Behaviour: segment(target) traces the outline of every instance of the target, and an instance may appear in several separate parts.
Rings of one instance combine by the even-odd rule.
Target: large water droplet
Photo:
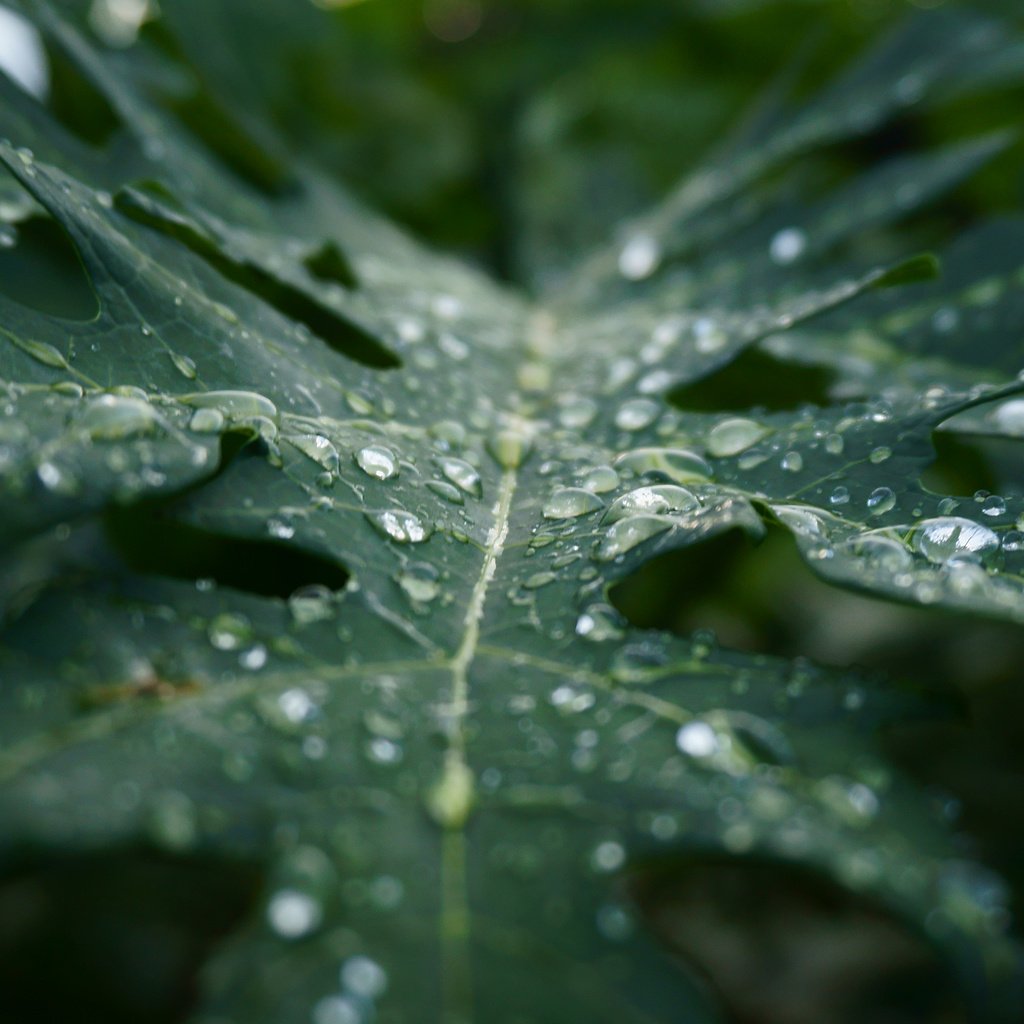
[[[322,584],[310,584],[295,590],[288,598],[289,609],[294,620],[299,625],[307,625],[332,618],[335,613],[335,593]]]
[[[276,406],[269,398],[254,392],[238,390],[223,390],[196,393],[181,396],[180,401],[195,408],[214,408],[220,410],[229,420],[242,421],[261,417],[277,423],[278,411]]]
[[[704,459],[693,451],[682,449],[658,447],[644,447],[623,453],[615,459],[615,466],[620,470],[629,470],[638,475],[648,475],[678,483],[683,483],[709,480],[712,474],[711,468]]]
[[[532,441],[526,432],[512,428],[506,428],[494,432],[487,439],[487,450],[499,465],[506,469],[515,469],[523,463],[532,449]]]
[[[729,457],[745,451],[769,433],[768,428],[750,419],[738,417],[733,417],[721,421],[712,428],[707,437],[706,448],[709,454],[715,457]]]
[[[678,485],[667,484],[642,487],[629,492],[616,499],[610,507],[604,517],[605,521],[614,522],[638,514],[661,515],[687,512],[700,507],[700,501],[691,491]]]
[[[581,488],[567,487],[556,490],[550,497],[543,507],[543,516],[548,519],[557,519],[561,520],[573,518],[594,512],[604,507],[604,502],[594,492]]]
[[[398,461],[395,453],[388,448],[380,445],[371,445],[358,450],[354,455],[354,459],[361,470],[369,476],[382,481],[394,477],[398,472]]]
[[[121,397],[116,395],[103,395],[89,401],[77,422],[77,426],[95,440],[116,440],[151,432],[158,424],[158,414],[150,403],[142,399]]]
[[[999,539],[996,533],[987,527],[962,517],[939,517],[922,521],[917,527],[913,536],[914,547],[933,563],[944,564],[960,560],[981,562],[999,549]]]
[[[311,433],[287,436],[286,440],[318,465],[331,472],[336,472],[340,464],[340,457],[337,449],[330,439],[320,433]]]
[[[399,509],[391,509],[364,513],[366,517],[381,535],[398,543],[421,543],[429,538],[431,531],[415,514]]]
[[[647,515],[639,515],[620,520],[612,525],[598,546],[594,556],[600,561],[610,561],[626,553],[643,542],[671,528],[674,524],[671,519]]]

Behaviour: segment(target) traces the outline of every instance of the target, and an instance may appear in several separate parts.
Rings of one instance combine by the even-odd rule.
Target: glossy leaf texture
[[[885,265],[861,260],[856,239],[907,217],[1000,152],[1002,135],[892,158],[810,200],[798,187],[802,159],[917,107],[1020,74],[1021,43],[1000,25],[951,13],[921,15],[802,108],[770,108],[666,200],[541,296],[526,296],[411,240],[236,110],[244,99],[226,61],[207,76],[225,95],[199,93],[235,157],[229,165],[182,111],[195,49],[102,53],[49,5],[30,3],[26,12],[109,113],[110,135],[87,141],[6,80],[0,81],[4,236],[13,247],[44,223],[75,249],[76,298],[0,294],[0,513],[2,517],[0,806],[3,856],[111,853],[136,846],[259,864],[267,880],[257,908],[205,966],[194,1022],[483,1022],[719,1020],[704,989],[679,970],[648,931],[623,882],[638,865],[698,855],[787,862],[818,873],[900,918],[940,951],[980,1019],[1015,1019],[1022,973],[999,880],[967,857],[923,790],[885,761],[879,729],[929,712],[926,701],[888,681],[719,648],[707,634],[684,638],[631,626],[610,603],[609,589],[659,554],[733,531],[789,530],[810,568],[828,583],[911,604],[1024,621],[1024,496],[936,494],[922,484],[937,429],[1015,438],[1024,433],[1020,223],[993,222],[954,242],[939,280],[933,258],[908,251]],[[830,374],[826,396],[773,412],[771,399],[700,412],[687,400],[751,351]],[[221,3],[181,4],[212,18]]]

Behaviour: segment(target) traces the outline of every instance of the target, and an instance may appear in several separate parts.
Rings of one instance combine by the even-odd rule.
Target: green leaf
[[[991,267],[952,253],[938,282],[934,256],[866,258],[853,242],[952,187],[1006,144],[1000,136],[899,158],[811,199],[803,195],[797,158],[866,132],[907,107],[962,91],[1020,44],[983,21],[930,15],[915,22],[804,109],[766,120],[537,300],[414,243],[318,171],[276,145],[263,162],[229,165],[190,129],[203,110],[241,146],[272,130],[233,122],[245,93],[217,44],[208,69],[226,94],[186,117],[139,78],[190,70],[170,48],[104,56],[47,5],[30,5],[36,22],[113,115],[117,127],[104,148],[87,145],[4,80],[0,119],[12,234],[39,218],[67,233],[97,310],[76,319],[0,293],[0,515],[3,519],[0,794],[4,857],[110,854],[138,846],[262,867],[260,904],[206,966],[195,1021],[369,1020],[374,1005],[385,1021],[718,1020],[703,988],[678,971],[645,927],[625,883],[638,865],[712,853],[785,862],[815,871],[897,915],[939,949],[981,1017],[1014,1019],[1021,974],[1001,892],[984,867],[968,860],[922,790],[885,760],[878,729],[931,712],[893,682],[718,648],[705,634],[683,637],[632,627],[610,603],[609,589],[658,555],[738,529],[755,538],[780,525],[826,582],[911,604],[1024,621],[1022,499],[934,494],[921,483],[942,424],[1019,437],[1020,250],[984,241],[1011,228],[997,223],[959,244],[987,252]],[[827,404],[784,410],[689,411],[670,399],[755,351],[827,367],[834,376]],[[983,311],[993,353],[982,358],[962,324]]]

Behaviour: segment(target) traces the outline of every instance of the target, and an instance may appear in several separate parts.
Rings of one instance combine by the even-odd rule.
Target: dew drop
[[[720,458],[734,456],[746,450],[769,433],[766,427],[750,419],[738,417],[733,417],[721,421],[712,428],[707,437],[706,448],[710,455]]]
[[[604,507],[603,500],[591,491],[583,488],[567,487],[558,489],[552,494],[543,507],[543,516],[548,519],[564,520],[592,513]]]
[[[615,416],[615,425],[621,429],[629,431],[636,431],[646,428],[655,420],[662,406],[653,400],[641,398],[628,401],[621,406]]]
[[[365,513],[364,514],[380,535],[399,543],[421,543],[429,538],[431,531],[415,514],[399,509],[392,509]]]
[[[309,934],[318,927],[322,919],[323,911],[318,901],[308,894],[295,889],[282,889],[272,895],[268,903],[266,912],[268,923],[277,934],[286,939],[297,939]]]
[[[194,380],[197,376],[197,369],[195,361],[187,355],[174,352],[170,352],[169,356],[173,364],[182,376],[189,380]]]
[[[383,481],[396,476],[398,472],[398,461],[396,455],[388,448],[378,445],[372,445],[359,449],[354,455],[354,459],[361,470],[372,478]]]
[[[439,465],[444,476],[464,492],[479,499],[483,492],[482,481],[479,471],[469,463],[464,460],[453,457],[445,457],[438,460]]]
[[[668,484],[641,487],[627,493],[615,500],[605,515],[604,521],[614,522],[636,515],[666,515],[688,512],[700,507],[700,501],[691,491],[681,486]]]
[[[674,524],[671,519],[647,515],[638,515],[620,520],[611,526],[597,548],[595,555],[598,561],[611,561],[626,553],[645,541],[670,529]]]
[[[946,564],[956,561],[982,561],[999,549],[999,539],[996,533],[987,527],[962,517],[939,517],[922,521],[914,532],[913,541],[915,548],[933,563]]]
[[[628,240],[619,252],[618,261],[619,272],[626,280],[639,281],[651,276],[659,266],[661,259],[661,248],[657,240],[650,234],[643,233],[635,235]]]
[[[769,248],[769,255],[773,262],[780,265],[787,265],[799,259],[806,249],[807,237],[803,231],[794,227],[788,227],[775,233],[771,240]]]
[[[873,490],[866,500],[866,505],[871,515],[881,515],[893,509],[896,503],[896,496],[894,492],[891,488],[882,486]]]
[[[150,403],[142,399],[121,397],[116,395],[103,395],[89,401],[76,425],[95,440],[117,440],[152,432],[158,422],[158,414]]]
[[[440,579],[438,570],[431,564],[423,562],[412,562],[405,565],[397,576],[397,581],[402,590],[414,603],[425,604],[434,600],[440,592]]]

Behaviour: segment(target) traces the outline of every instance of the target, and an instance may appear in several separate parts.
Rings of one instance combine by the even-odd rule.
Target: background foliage
[[[292,1],[167,4],[134,35],[131,3],[25,7],[48,32],[50,88],[43,108],[5,87],[3,217],[4,524],[5,845],[0,930],[10,1019],[75,1012],[86,1019],[387,1021],[468,1018],[492,1020],[670,1019],[763,1021],[1015,1019],[1021,978],[1011,908],[1021,887],[1019,506],[1020,228],[1022,57],[1012,7],[993,3],[913,13],[904,3],[355,3],[327,12]],[[546,301],[546,310],[398,237],[334,182],[436,246]],[[656,388],[600,383],[654,339],[669,372]],[[901,259],[932,247],[945,251],[943,279],[842,303],[875,285],[929,269]],[[951,513],[999,537],[995,551],[921,531]],[[654,231],[661,247],[653,265],[630,271],[629,243]],[[673,348],[683,328],[715,345]],[[780,143],[795,123],[809,143]],[[608,490],[592,472],[616,464]]]

